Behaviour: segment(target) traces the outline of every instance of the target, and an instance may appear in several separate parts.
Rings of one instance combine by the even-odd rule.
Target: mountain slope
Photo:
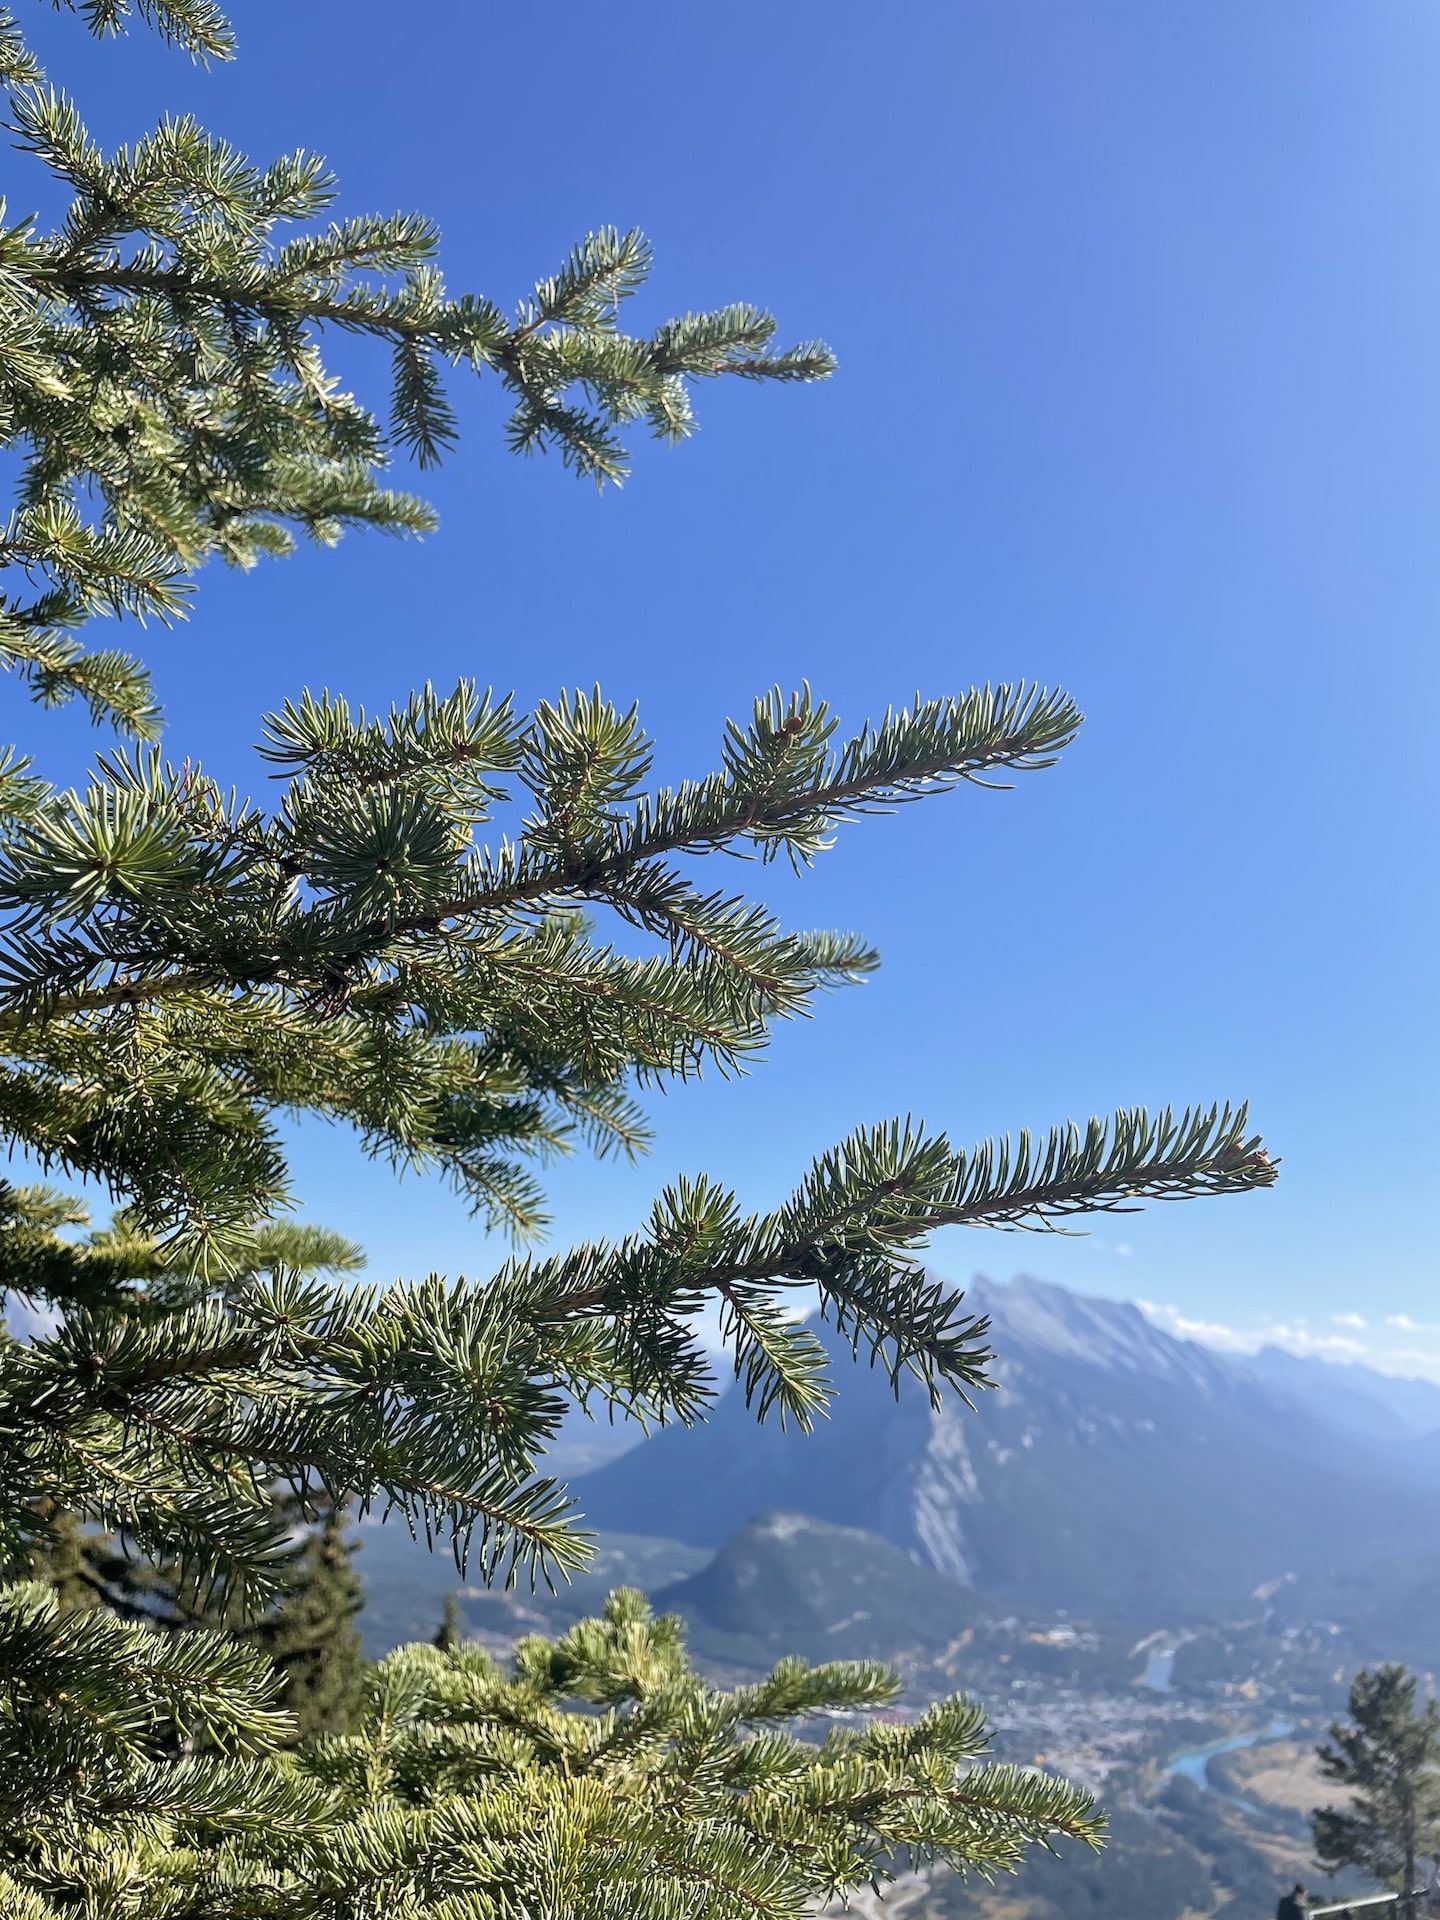
[[[1298,1356],[1273,1346],[1266,1346],[1243,1363],[1278,1390],[1305,1407],[1323,1423],[1369,1439],[1401,1444],[1440,1431],[1440,1386],[1426,1379],[1387,1376],[1360,1364],[1342,1363],[1311,1356]]]
[[[978,1616],[977,1598],[934,1570],[914,1562],[889,1543],[860,1529],[834,1526],[802,1514],[765,1512],[725,1542],[708,1566],[651,1596],[657,1609],[680,1611],[691,1623],[691,1644],[703,1655],[764,1663],[792,1653],[814,1661],[868,1657],[894,1658],[901,1650],[942,1650]]]
[[[586,1518],[603,1528],[660,1533],[715,1548],[760,1510],[780,1508],[872,1532],[957,1582],[1020,1603],[1118,1617],[1212,1618],[1234,1611],[1262,1583],[1291,1571],[1318,1572],[1356,1554],[1397,1551],[1440,1519],[1437,1485],[1316,1419],[1247,1369],[1154,1327],[1138,1309],[1022,1278],[1007,1287],[979,1280],[969,1299],[992,1317],[998,1387],[971,1413],[954,1399],[934,1413],[921,1393],[903,1390],[897,1405],[883,1377],[852,1365],[847,1347],[827,1337],[838,1391],[832,1416],[813,1437],[759,1427],[736,1397],[722,1399],[707,1427],[663,1430],[624,1458],[575,1483]]]

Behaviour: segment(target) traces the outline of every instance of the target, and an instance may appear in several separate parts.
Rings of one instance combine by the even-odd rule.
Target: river
[[[1200,1748],[1175,1755],[1167,1766],[1166,1773],[1191,1779],[1202,1790],[1209,1791],[1252,1814],[1261,1811],[1252,1804],[1215,1786],[1208,1776],[1209,1762],[1214,1758],[1272,1740],[1284,1738],[1294,1730],[1292,1724],[1277,1718],[1272,1720],[1266,1728],[1214,1742]]]
[[[1146,1669],[1140,1684],[1155,1691],[1167,1692],[1171,1691],[1173,1665],[1178,1648],[1171,1648],[1153,1652],[1148,1655]]]

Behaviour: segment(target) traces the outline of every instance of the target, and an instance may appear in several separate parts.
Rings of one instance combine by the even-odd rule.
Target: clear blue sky
[[[375,703],[468,673],[534,698],[580,682],[641,703],[670,772],[709,770],[723,719],[772,682],[808,678],[856,723],[889,701],[1027,675],[1070,687],[1089,719],[1062,767],[1007,795],[960,794],[854,830],[801,890],[759,874],[796,924],[857,926],[883,949],[883,973],[785,1034],[749,1082],[680,1092],[659,1103],[659,1151],[634,1173],[574,1162],[553,1183],[559,1237],[623,1230],[667,1174],[707,1166],[762,1204],[853,1123],[911,1109],[961,1139],[1128,1104],[1244,1096],[1285,1167],[1276,1192],[1102,1221],[1088,1242],[952,1235],[935,1250],[942,1271],[1031,1272],[1235,1327],[1272,1319],[1440,1369],[1440,1338],[1383,1325],[1387,1315],[1437,1323],[1436,720],[1440,687],[1440,15],[1428,0],[896,0],[888,7],[667,8],[249,0],[237,65],[206,75],[148,40],[95,50],[74,21],[34,11],[44,53],[109,143],[185,108],[262,159],[304,143],[337,165],[345,211],[422,208],[440,221],[449,283],[511,303],[590,226],[640,224],[655,240],[659,268],[636,322],[741,297],[771,305],[786,336],[828,338],[843,369],[825,389],[702,391],[700,437],[676,453],[643,453],[629,488],[602,500],[551,463],[515,464],[499,448],[497,395],[463,386],[464,447],[431,486],[444,528],[423,546],[359,540],[245,577],[207,576],[191,626],[147,641],[171,720],[169,745],[250,786],[256,715],[308,683]],[[394,1186],[341,1136],[314,1131],[297,1148],[308,1211],[365,1239],[378,1271],[484,1271],[498,1253],[441,1191]],[[49,735],[54,768],[92,743],[66,720]]]

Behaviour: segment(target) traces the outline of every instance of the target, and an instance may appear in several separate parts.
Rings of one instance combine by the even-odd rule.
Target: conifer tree
[[[81,1524],[76,1512],[49,1500],[23,1502],[9,1523],[21,1545],[18,1564],[59,1596],[64,1607],[102,1606],[124,1618],[176,1631],[202,1626],[260,1627],[235,1603],[239,1597],[203,1582],[158,1540],[148,1555],[135,1539]],[[49,1264],[52,1253],[89,1279],[102,1274],[108,1287],[117,1272],[137,1276],[115,1294],[130,1312],[155,1313],[179,1277],[162,1250],[138,1234],[128,1214],[119,1211],[106,1228],[74,1237],[73,1229],[89,1227],[89,1208],[41,1186],[13,1187],[0,1181],[0,1282],[16,1302],[63,1301],[66,1290]],[[325,1229],[272,1224],[258,1228],[242,1266],[251,1272],[314,1276],[352,1275],[365,1265],[360,1247]],[[270,1498],[276,1591],[289,1593],[301,1576],[297,1567],[306,1554],[315,1511],[273,1492]],[[36,1265],[47,1272],[53,1294],[32,1272]],[[66,1239],[56,1236],[59,1228],[72,1230]]]
[[[985,1327],[917,1259],[937,1226],[1052,1227],[1081,1212],[1268,1185],[1275,1171],[1240,1108],[1133,1112],[965,1150],[903,1118],[863,1128],[819,1158],[780,1207],[752,1214],[713,1176],[676,1181],[632,1235],[542,1256],[522,1250],[491,1278],[355,1284],[338,1249],[281,1220],[293,1201],[278,1115],[324,1115],[392,1168],[436,1172],[524,1244],[544,1222],[534,1164],[575,1144],[631,1155],[647,1137],[634,1091],[754,1059],[772,1027],[875,964],[851,936],[791,933],[755,902],[702,884],[697,861],[722,850],[809,866],[849,820],[912,799],[1048,766],[1079,724],[1065,695],[1021,686],[915,703],[849,735],[810,690],[766,695],[721,734],[719,771],[660,786],[639,717],[596,694],[562,694],[527,715],[465,683],[367,716],[335,694],[298,695],[266,720],[260,753],[284,784],[263,808],[157,752],[154,697],[138,664],[77,637],[96,613],[173,616],[207,556],[243,563],[356,522],[416,531],[427,510],[379,482],[394,451],[433,461],[453,437],[438,362],[484,369],[509,393],[516,451],[546,448],[600,481],[620,476],[626,425],[683,435],[693,378],[815,379],[830,367],[823,348],[774,353],[768,317],[739,307],[624,336],[616,316],[649,265],[637,236],[592,235],[516,315],[441,288],[423,221],[315,223],[332,187],[304,155],[260,172],[186,121],[107,159],[38,72],[7,15],[0,56],[19,137],[75,194],[61,229],[0,234],[0,427],[20,465],[0,650],[43,701],[79,696],[131,739],[101,755],[84,790],[56,792],[17,754],[0,765],[0,1132],[36,1164],[107,1187],[121,1211],[89,1238],[70,1201],[40,1189],[0,1188],[0,1287],[37,1309],[45,1332],[0,1342],[0,1569],[23,1575],[72,1516],[172,1578],[194,1619],[251,1618],[284,1591],[289,1551],[275,1490],[321,1510],[394,1508],[484,1578],[563,1573],[589,1551],[544,1450],[575,1401],[648,1421],[701,1419],[717,1390],[700,1316],[717,1310],[742,1395],[757,1414],[810,1426],[830,1400],[822,1349],[795,1310],[814,1302],[870,1363],[919,1376],[935,1399],[986,1383]],[[910,1848],[983,1870],[1012,1865],[1025,1840],[1091,1832],[1084,1796],[1031,1776],[978,1767],[979,1716],[956,1702],[904,1733],[879,1728],[802,1753],[773,1724],[801,1711],[879,1704],[890,1684],[870,1671],[786,1669],[749,1694],[714,1697],[685,1671],[673,1629],[620,1598],[607,1618],[497,1677],[472,1650],[409,1650],[383,1672],[369,1729],[287,1758],[296,1730],[265,1654],[219,1626],[165,1633],[19,1580],[0,1590],[0,1899],[27,1916],[478,1915],[593,1907],[598,1871],[614,1915],[797,1914]],[[396,364],[389,426],[335,388],[318,356],[329,327],[387,340]],[[229,45],[210,0],[136,0],[135,12],[191,51],[219,58]],[[125,0],[77,7],[97,31],[124,24]]]
[[[433,1645],[444,1653],[455,1652],[464,1642],[464,1621],[458,1595],[452,1591],[445,1595],[441,1622],[433,1638]]]
[[[140,1557],[112,1536],[82,1529],[73,1512],[38,1516],[27,1571],[54,1596],[63,1610],[102,1607],[121,1618],[168,1632],[184,1633],[200,1628],[224,1628],[263,1653],[280,1678],[280,1702],[293,1721],[295,1740],[349,1730],[360,1711],[364,1663],[355,1619],[365,1604],[364,1587],[356,1574],[343,1505],[307,1519],[293,1498],[273,1501],[282,1546],[277,1555],[276,1598],[263,1614],[247,1619],[224,1590],[199,1591],[182,1577],[172,1558],[158,1562]]]
[[[1403,1895],[1409,1912],[1420,1856],[1440,1850],[1440,1706],[1432,1699],[1417,1704],[1418,1678],[1399,1664],[1388,1664],[1356,1673],[1349,1690],[1348,1720],[1331,1725],[1329,1740],[1316,1749],[1323,1775],[1347,1791],[1343,1805],[1317,1808],[1312,1815],[1312,1832],[1318,1862],[1327,1873],[1352,1865]]]
[[[254,1639],[282,1677],[281,1704],[294,1720],[296,1739],[348,1732],[361,1711],[364,1664],[355,1619],[364,1606],[364,1591],[354,1567],[344,1504],[331,1504],[319,1524],[307,1530],[302,1548],[284,1582],[281,1598],[254,1630]]]
[[[439,1915],[632,1915],[638,1920],[736,1919],[813,1911],[812,1901],[883,1876],[898,1856],[991,1874],[1012,1869],[1035,1840],[1096,1844],[1101,1826],[1089,1796],[1059,1779],[987,1760],[984,1715],[963,1699],[940,1702],[908,1726],[863,1720],[896,1698],[898,1680],[876,1662],[780,1663],[768,1677],[729,1693],[707,1686],[688,1667],[678,1618],[654,1618],[638,1593],[612,1594],[602,1618],[582,1621],[557,1640],[523,1640],[509,1675],[477,1647],[409,1646],[388,1657],[367,1679],[367,1705],[354,1733],[312,1744],[269,1786],[272,1818],[188,1848],[132,1851],[147,1866],[148,1915],[344,1916],[381,1913]],[[50,1912],[68,1912],[101,1882],[115,1855],[102,1835],[62,1835],[47,1849],[42,1880]],[[805,1723],[824,1713],[830,1722],[824,1741],[803,1738]]]

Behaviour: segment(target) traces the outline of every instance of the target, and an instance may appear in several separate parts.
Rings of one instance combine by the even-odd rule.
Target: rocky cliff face
[[[1137,1309],[1023,1278],[1007,1286],[979,1280],[969,1300],[991,1316],[997,1385],[972,1412],[954,1398],[935,1412],[918,1390],[893,1397],[884,1377],[854,1365],[844,1344],[830,1340],[837,1395],[832,1415],[812,1437],[757,1427],[743,1405],[727,1396],[703,1429],[665,1431],[575,1486],[585,1513],[599,1527],[661,1534],[715,1548],[763,1507],[805,1513],[836,1525],[864,1528],[958,1583],[1028,1604],[1110,1614],[1222,1615],[1280,1574],[1321,1571],[1357,1554],[1392,1551],[1440,1519],[1436,1468],[1340,1432],[1241,1364],[1160,1331]],[[1348,1515],[1342,1539],[1335,1516]]]

